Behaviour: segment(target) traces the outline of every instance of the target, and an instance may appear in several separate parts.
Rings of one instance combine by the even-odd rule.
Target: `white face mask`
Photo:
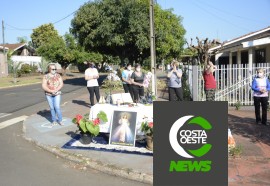
[[[263,73],[261,72],[260,71],[257,75],[259,76],[257,77],[261,77],[259,78],[263,77]]]
[[[137,68],[136,71],[139,72],[142,70],[139,68]]]
[[[127,70],[131,70],[131,67],[128,67]]]
[[[56,71],[52,70],[51,73],[53,75],[57,74],[56,73]]]

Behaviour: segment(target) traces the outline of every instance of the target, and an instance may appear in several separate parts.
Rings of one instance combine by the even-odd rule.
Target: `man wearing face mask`
[[[204,82],[204,88],[206,97],[206,101],[215,101],[215,96],[216,82],[215,78],[213,74],[216,69],[216,67],[211,61],[207,61],[209,62],[205,65],[203,74]]]
[[[144,88],[143,83],[145,76],[145,75],[141,70],[141,65],[139,64],[135,64],[135,70],[132,74],[131,77],[131,82],[133,85],[132,84],[134,96],[134,102],[138,103],[140,99],[139,98],[144,96]]]
[[[99,85],[97,79],[99,78],[99,74],[97,69],[95,67],[94,63],[92,62],[89,63],[89,67],[85,72],[85,79],[87,82],[87,88],[89,92],[90,96],[90,103],[92,107],[94,104],[94,94],[96,95],[96,99],[98,103],[99,102],[100,96],[99,89]]]
[[[132,66],[129,62],[125,68],[125,70],[123,70],[122,74],[122,78],[123,86],[125,93],[130,93],[131,96],[134,101],[133,88],[132,90],[131,80],[131,76],[133,72],[132,70]]]
[[[264,76],[264,72],[263,69],[258,69],[257,71],[257,75],[253,80],[252,85],[252,89],[254,92],[253,96],[254,100],[255,112],[256,119],[256,123],[259,124],[269,125],[267,122],[267,114],[268,96],[268,91],[270,91],[270,83],[267,77]],[[261,118],[260,111],[260,104],[262,107],[262,116]]]
[[[48,67],[48,74],[44,75],[42,85],[42,87],[45,92],[46,98],[49,104],[51,113],[52,120],[52,124],[50,125],[54,126],[57,125],[57,121],[56,116],[56,114],[58,118],[58,122],[60,125],[64,125],[64,123],[62,121],[62,115],[60,107],[61,95],[61,89],[63,86],[63,81],[61,77],[57,72],[56,74],[56,65],[54,64],[50,64]]]

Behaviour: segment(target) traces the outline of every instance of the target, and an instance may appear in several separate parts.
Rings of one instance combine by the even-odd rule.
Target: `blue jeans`
[[[60,108],[61,95],[53,96],[46,95],[47,100],[49,104],[52,118],[53,123],[54,122],[56,122],[56,113],[58,117],[58,122],[61,122],[62,120],[62,114]]]

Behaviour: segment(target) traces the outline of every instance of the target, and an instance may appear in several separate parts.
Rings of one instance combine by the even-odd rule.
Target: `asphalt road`
[[[136,182],[113,176],[102,173],[95,170],[88,169],[84,170],[80,165],[69,162],[57,157],[54,155],[37,147],[33,144],[23,139],[22,127],[22,123],[19,123],[0,130],[0,147],[1,151],[0,156],[0,186],[65,186],[82,185],[105,186],[146,186],[146,184]]]
[[[41,84],[36,84],[25,86],[9,88],[0,89],[0,123],[6,120],[16,117],[24,115],[28,116],[34,113],[38,110],[48,109],[48,104],[45,97],[44,92],[42,88]],[[64,86],[62,90],[62,102],[63,104],[66,100],[70,100],[82,94],[88,93],[86,86],[86,82],[82,76],[77,78],[69,79],[64,81]],[[100,76],[99,81],[100,85],[106,76]]]
[[[16,87],[3,89],[0,89],[0,113],[12,113],[25,108],[26,107],[40,103],[46,101],[45,98],[44,91],[42,90],[41,83],[40,84],[36,84],[27,86]],[[63,94],[63,95],[79,89],[81,88],[85,88],[86,84],[86,81],[82,78],[76,78],[74,79],[69,79],[64,81],[64,86],[62,90]]]

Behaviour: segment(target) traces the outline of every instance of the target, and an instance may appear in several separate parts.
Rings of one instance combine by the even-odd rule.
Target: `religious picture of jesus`
[[[110,139],[110,144],[115,145],[133,146],[135,145],[136,129],[136,120],[137,114],[136,112],[118,111],[114,111],[113,117],[113,121],[111,126]]]

